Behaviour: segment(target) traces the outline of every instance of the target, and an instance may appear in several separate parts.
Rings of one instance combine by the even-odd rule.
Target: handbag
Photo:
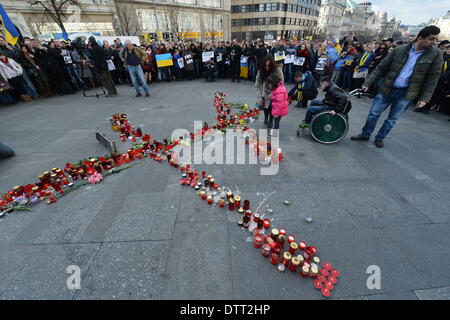
[[[264,98],[261,100],[263,100],[263,104],[260,105],[260,103],[259,105],[257,101],[256,105],[259,110],[264,110],[265,109],[265,105]]]
[[[1,76],[0,83],[0,92],[7,91],[9,91],[14,90],[14,89],[7,80],[2,77]]]

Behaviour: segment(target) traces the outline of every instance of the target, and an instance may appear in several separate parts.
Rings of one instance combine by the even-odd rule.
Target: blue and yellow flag
[[[172,55],[169,53],[165,54],[161,54],[155,55],[156,60],[158,68],[170,66],[174,65],[173,64]]]
[[[6,41],[11,44],[14,45],[16,44],[20,35],[16,28],[10,19],[8,15],[1,4],[0,5],[0,15],[2,20]]]

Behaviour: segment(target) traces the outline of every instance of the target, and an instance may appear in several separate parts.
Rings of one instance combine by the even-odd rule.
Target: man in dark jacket
[[[325,93],[325,97],[322,101],[318,100],[313,100],[308,108],[306,113],[304,122],[300,126],[300,128],[304,128],[309,127],[314,114],[327,110],[332,110],[332,115],[345,112],[348,102],[348,98],[342,90],[332,83],[330,76],[324,76],[320,81],[320,89]]]
[[[95,68],[99,75],[103,85],[108,91],[108,97],[117,95],[117,91],[108,68],[107,59],[106,53],[102,47],[100,47],[94,37],[90,36],[89,40],[92,50],[92,57],[94,62]]]
[[[435,26],[428,26],[420,31],[416,39],[413,43],[399,46],[386,56],[377,67],[369,76],[364,83],[362,87],[365,91],[379,79],[384,78],[383,82],[378,89],[379,93],[376,97],[372,106],[365,125],[360,135],[352,137],[351,140],[362,141],[368,141],[373,131],[380,116],[387,107],[391,104],[389,115],[375,138],[375,145],[381,149],[384,145],[383,141],[394,126],[396,122],[406,111],[413,102],[418,100],[417,107],[422,108],[430,101],[439,78],[441,71],[443,58],[441,51],[434,46],[437,36],[440,32],[439,28]]]
[[[240,83],[240,61],[242,54],[242,47],[238,45],[237,41],[233,40],[232,46],[231,46],[229,55],[230,59],[230,67],[231,71],[232,81],[233,83],[235,80]]]
[[[301,107],[306,108],[308,105],[308,101],[316,98],[318,93],[317,85],[313,76],[308,70],[304,75],[301,71],[297,71],[294,76],[295,84],[291,90],[288,95],[290,101],[297,101],[296,107],[299,108]]]

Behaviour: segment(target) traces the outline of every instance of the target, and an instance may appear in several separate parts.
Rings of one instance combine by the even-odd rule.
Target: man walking
[[[140,97],[141,93],[138,81],[139,80],[144,90],[146,97],[150,96],[149,92],[149,88],[146,82],[144,74],[141,65],[145,60],[146,56],[144,51],[138,47],[134,47],[132,42],[130,40],[126,40],[125,44],[125,48],[120,52],[120,57],[124,63],[125,68],[127,68],[129,72],[133,86],[135,89],[137,94],[136,97]]]
[[[380,129],[375,139],[375,145],[381,149],[384,145],[383,141],[394,126],[397,121],[414,101],[418,100],[417,107],[422,108],[429,102],[432,96],[440,75],[443,60],[442,53],[434,45],[440,32],[439,28],[435,26],[428,26],[420,31],[416,39],[413,43],[399,46],[386,56],[377,67],[369,76],[364,83],[362,88],[366,92],[379,78],[384,78],[383,82],[378,89],[379,93],[376,97],[371,108],[365,125],[360,135],[350,138],[356,141],[368,141],[373,131],[380,116],[387,107],[391,105],[388,117]]]

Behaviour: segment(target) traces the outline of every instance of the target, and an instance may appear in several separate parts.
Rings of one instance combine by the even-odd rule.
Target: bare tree
[[[120,34],[126,36],[130,35],[135,36],[140,33],[140,29],[139,25],[137,21],[136,12],[134,4],[134,0],[114,0],[114,5],[116,9],[117,17],[118,30]]]
[[[173,35],[174,40],[176,41],[183,40],[182,32],[180,24],[180,8],[178,4],[169,7],[169,20],[170,18],[169,27],[170,31]]]
[[[81,3],[77,0],[28,0],[28,5],[35,7],[41,7],[44,11],[44,15],[50,17],[60,28],[65,34],[66,31],[63,19],[65,20],[66,16],[65,11],[68,6],[73,5],[77,6],[81,8]]]

